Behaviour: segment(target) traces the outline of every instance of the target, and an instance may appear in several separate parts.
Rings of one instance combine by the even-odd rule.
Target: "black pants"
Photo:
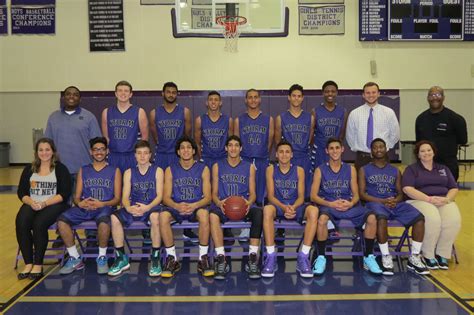
[[[263,225],[263,210],[260,208],[256,207],[252,207],[247,215],[248,220],[251,222],[250,233],[249,237],[252,239],[260,239],[261,237]]]
[[[30,206],[23,204],[18,213],[16,219],[16,233],[17,239],[25,264],[29,264],[42,265],[48,242],[48,228],[56,221],[58,217],[64,210],[68,208],[67,204],[62,203],[49,206],[41,210],[37,211],[33,210]]]
[[[457,157],[449,157],[439,156],[435,156],[435,161],[448,167],[453,175],[455,180],[457,181],[459,177],[459,167],[457,159]]]

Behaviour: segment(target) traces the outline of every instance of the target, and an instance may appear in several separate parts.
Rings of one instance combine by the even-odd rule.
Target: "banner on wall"
[[[89,31],[90,51],[92,52],[109,51],[125,51],[124,28],[123,0],[89,0]]]
[[[7,10],[6,4],[6,0],[0,0],[0,35],[6,35],[8,32]]]
[[[11,0],[11,22],[12,34],[55,34],[55,0]]]
[[[304,6],[299,6],[299,35],[328,35],[345,34],[345,5],[339,5],[337,6],[316,6],[312,7]]]
[[[299,2],[297,3],[302,4],[344,4],[344,0],[298,0]]]

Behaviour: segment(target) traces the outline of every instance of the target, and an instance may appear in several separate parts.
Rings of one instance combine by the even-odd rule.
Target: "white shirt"
[[[400,130],[399,123],[394,111],[388,107],[377,103],[373,107],[373,118],[374,126],[373,139],[378,138],[382,138],[386,143],[388,149],[392,149],[397,144],[400,139]],[[370,153],[370,148],[366,145],[367,137],[367,123],[371,107],[367,103],[351,111],[348,118],[346,133],[346,140],[352,151],[356,152],[359,151]]]

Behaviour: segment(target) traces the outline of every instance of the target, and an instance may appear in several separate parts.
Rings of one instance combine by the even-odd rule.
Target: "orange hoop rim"
[[[231,29],[237,27],[235,26],[240,26],[246,24],[248,19],[242,16],[220,16],[216,18],[216,23],[223,26],[227,29]]]

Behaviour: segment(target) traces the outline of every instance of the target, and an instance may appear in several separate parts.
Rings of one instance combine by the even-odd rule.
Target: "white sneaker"
[[[394,275],[393,268],[394,270],[393,260],[392,256],[389,254],[387,255],[382,255],[382,271],[383,275],[387,275],[391,276]]]
[[[413,271],[418,274],[425,275],[430,274],[430,272],[426,265],[422,262],[421,255],[417,254],[411,254],[413,255],[409,256],[407,264],[407,268]]]
[[[243,228],[239,236],[239,241],[248,241],[250,234],[250,230],[249,228],[245,228],[244,230]]]

